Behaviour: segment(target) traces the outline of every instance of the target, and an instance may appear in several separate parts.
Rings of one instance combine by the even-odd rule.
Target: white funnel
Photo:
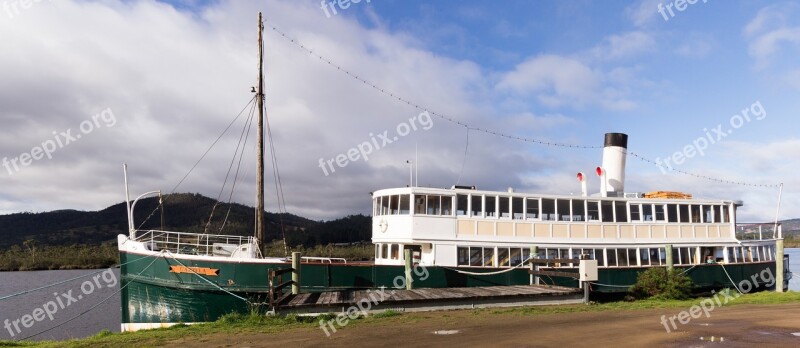
[[[605,133],[605,139],[603,153],[602,167],[605,175],[605,194],[602,196],[622,196],[624,193],[625,171],[627,148],[627,143],[628,135],[621,133]]]

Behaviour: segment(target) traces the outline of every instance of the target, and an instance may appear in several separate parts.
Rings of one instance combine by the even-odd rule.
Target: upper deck
[[[413,187],[379,190],[373,193],[373,242],[438,240],[522,243],[530,241],[557,243],[643,243],[662,244],[668,242],[736,242],[735,234],[736,208],[741,202],[726,200],[682,199],[658,199],[635,197],[591,197],[560,195],[549,195],[465,189],[444,189]]]

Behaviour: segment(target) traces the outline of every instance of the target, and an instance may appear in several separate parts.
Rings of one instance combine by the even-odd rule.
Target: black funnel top
[[[627,134],[619,133],[606,133],[605,138],[604,147],[615,146],[621,147],[627,149],[627,142],[628,138]]]

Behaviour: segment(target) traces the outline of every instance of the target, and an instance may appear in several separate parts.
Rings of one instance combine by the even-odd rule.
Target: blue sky
[[[669,158],[722,124],[727,136],[674,168],[701,175],[756,184],[786,183],[781,218],[797,217],[800,148],[796,113],[800,108],[800,5],[791,1],[699,1],[665,20],[658,7],[675,5],[667,1],[416,1],[364,0],[327,17],[319,1],[171,1],[39,2],[28,8],[0,5],[0,39],[16,49],[0,59],[0,72],[6,81],[0,92],[5,109],[0,111],[0,121],[11,135],[0,141],[1,157],[14,158],[53,137],[50,132],[70,128],[110,107],[119,123],[103,127],[44,159],[14,171],[0,171],[0,212],[39,211],[64,208],[97,209],[121,201],[120,163],[130,163],[133,192],[171,189],[247,100],[254,75],[255,12],[264,11],[268,23],[345,69],[405,99],[471,126],[526,138],[580,145],[602,146],[603,132],[627,132],[630,150],[651,161]],[[466,129],[434,116],[432,129],[416,131],[327,175],[318,162],[332,159],[421,113],[416,109],[369,88],[309,54],[268,28],[265,33],[268,112],[272,120],[289,212],[322,219],[369,211],[369,191],[407,184],[407,161],[419,151],[420,184],[446,188],[458,181],[488,189],[570,194],[579,190],[573,174],[599,166],[602,152],[551,147],[471,131],[465,157]],[[660,190],[683,191],[705,198],[745,200],[740,217],[749,221],[774,219],[777,189],[724,184],[663,171],[649,162],[628,158],[626,190],[642,192]],[[229,135],[179,190],[217,196],[237,137]],[[245,170],[235,200],[252,205],[252,169]],[[747,108],[754,117],[733,129],[729,122]],[[36,95],[48,95],[53,103],[45,108]]]

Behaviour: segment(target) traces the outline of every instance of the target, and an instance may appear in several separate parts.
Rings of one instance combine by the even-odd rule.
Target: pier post
[[[530,249],[530,254],[529,258],[532,259],[537,259],[538,257],[538,247],[533,245]],[[540,283],[540,279],[538,276],[530,275],[530,281],[531,285],[539,285]],[[535,265],[531,261],[530,266],[530,270],[534,271],[538,271],[538,265],[539,264]]]
[[[301,272],[300,274],[301,260],[301,252],[292,252],[292,294],[297,296],[300,292]]]
[[[410,290],[413,289],[412,282],[413,282],[412,275],[412,264],[411,249],[405,249],[404,252],[405,268],[405,272],[406,290]]]
[[[674,267],[674,261],[672,251],[672,246],[673,245],[669,244],[665,246],[665,251],[666,257],[667,269],[668,271],[672,271]]]
[[[775,291],[780,293],[783,292],[784,274],[784,267],[785,269],[784,260],[784,239],[780,238],[776,240],[776,251],[775,255],[776,269],[776,287]]]

